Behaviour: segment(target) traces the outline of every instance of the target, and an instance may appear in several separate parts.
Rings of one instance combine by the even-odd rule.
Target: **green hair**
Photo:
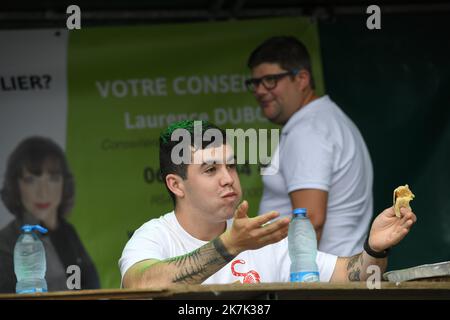
[[[178,129],[185,129],[192,134],[193,134],[194,130],[194,122],[197,121],[201,121],[202,127],[211,127],[211,125],[208,121],[204,120],[181,120],[183,121],[176,122],[168,126],[165,130],[161,132],[160,137],[160,138],[165,145],[171,141],[171,137],[174,131]]]

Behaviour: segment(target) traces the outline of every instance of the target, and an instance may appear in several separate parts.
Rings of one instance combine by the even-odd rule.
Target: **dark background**
[[[440,13],[417,13],[408,15],[402,14],[382,16],[382,30],[371,31],[363,28],[365,16],[340,16],[333,22],[320,24],[320,36],[327,93],[333,98],[358,125],[368,145],[373,160],[375,175],[374,183],[375,213],[392,204],[392,190],[400,185],[408,184],[417,198],[410,203],[419,219],[407,238],[393,249],[389,270],[420,264],[450,260],[450,71],[449,15]]]

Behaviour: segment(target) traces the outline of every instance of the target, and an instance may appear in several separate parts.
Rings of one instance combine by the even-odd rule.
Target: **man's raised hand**
[[[393,207],[390,207],[379,214],[372,224],[371,231],[370,229],[369,245],[372,249],[378,252],[381,252],[399,243],[409,232],[412,226],[416,221],[417,219],[414,213],[409,209],[402,207],[400,210],[401,216],[400,218],[396,217]]]
[[[248,210],[248,202],[244,200],[235,211],[233,224],[231,228],[221,235],[222,241],[230,254],[236,255],[244,251],[258,249],[267,245],[275,243],[283,239],[287,236],[290,218],[284,218],[268,223],[272,220],[279,217],[279,213],[273,211],[250,219],[247,214]]]

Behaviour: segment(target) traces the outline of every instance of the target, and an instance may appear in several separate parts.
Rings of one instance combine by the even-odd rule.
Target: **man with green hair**
[[[290,217],[274,220],[280,213],[271,212],[252,218],[248,218],[248,202],[241,200],[242,192],[232,149],[226,141],[226,136],[223,130],[205,121],[201,121],[201,131],[196,130],[194,120],[175,123],[160,135],[160,162],[162,178],[174,202],[174,210],[142,225],[134,234],[125,247],[119,262],[122,278],[122,286],[128,288],[164,287],[175,284],[220,284],[240,281],[245,283],[264,282],[289,282],[290,259],[287,250],[287,236]],[[416,219],[410,209],[401,208],[402,217],[397,219],[392,207],[383,211],[374,221],[364,251],[352,257],[339,257],[318,251],[316,260],[319,268],[320,280],[339,282],[364,280],[368,277],[367,268],[372,265],[378,265],[382,271],[386,269],[388,249],[406,236]],[[190,161],[179,163],[179,154],[173,150],[188,150]],[[188,133],[189,141],[173,141],[181,133]],[[214,139],[203,139],[208,130],[212,130]],[[185,144],[180,149],[180,143],[189,144],[187,149]],[[198,137],[199,131],[202,139]]]

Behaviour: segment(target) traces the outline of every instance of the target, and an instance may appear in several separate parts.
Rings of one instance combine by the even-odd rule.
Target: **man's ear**
[[[166,184],[170,191],[176,195],[178,197],[183,198],[185,194],[183,179],[178,175],[174,174],[168,174],[165,179]]]
[[[303,69],[301,70],[300,70],[296,76],[296,80],[298,81],[299,89],[303,91],[304,90],[309,87],[310,89],[311,87],[311,76],[308,70]]]

